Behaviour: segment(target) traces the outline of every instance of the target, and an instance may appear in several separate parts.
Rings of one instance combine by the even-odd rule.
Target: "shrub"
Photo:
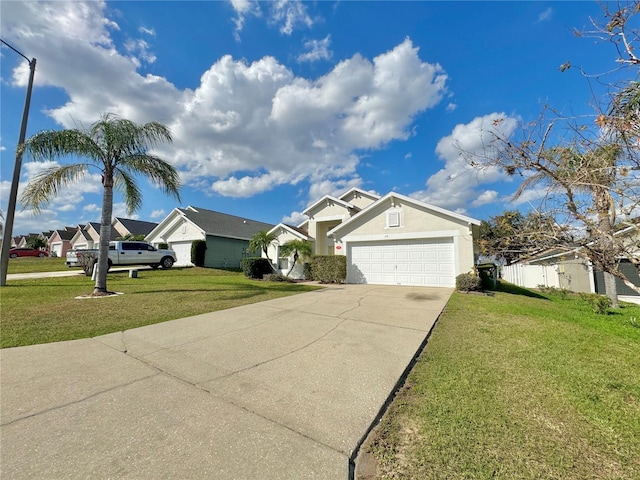
[[[476,291],[480,291],[482,288],[482,281],[480,277],[472,273],[466,273],[456,276],[456,289],[463,292]]]
[[[303,266],[303,278],[306,280],[313,280],[312,267],[311,263],[306,262]]]
[[[612,305],[611,299],[605,296],[597,294],[591,294],[581,293],[580,296],[581,299],[590,305],[594,312],[594,313],[604,315],[608,313],[608,310]]]
[[[78,261],[86,276],[92,276],[94,265],[96,262],[98,257],[97,252],[87,251],[83,252],[77,252],[76,254]]]
[[[323,283],[343,283],[346,279],[346,256],[340,255],[323,255],[321,256],[314,256],[312,261],[311,270],[313,275],[313,279]]]
[[[157,248],[163,250],[169,249],[169,245],[168,244],[163,242],[158,244]]]
[[[242,259],[241,264],[242,270],[246,277],[257,279],[262,279],[265,274],[269,274],[273,272],[270,261],[267,258],[253,257]]]
[[[281,282],[294,283],[294,280],[280,273],[270,273],[272,274],[268,274],[264,275],[263,280],[271,282]]]
[[[191,261],[195,266],[202,267],[204,266],[206,247],[207,249],[206,240],[196,240],[192,242],[191,249]]]

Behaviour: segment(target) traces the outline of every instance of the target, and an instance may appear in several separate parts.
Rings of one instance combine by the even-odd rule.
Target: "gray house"
[[[205,255],[205,266],[212,268],[238,268],[242,259],[249,256],[260,256],[260,252],[252,253],[248,251],[248,246],[253,235],[262,230],[270,230],[274,225],[258,221],[214,211],[198,207],[189,206],[185,208],[176,208],[147,235],[146,240],[155,245],[165,243],[176,252],[177,259],[176,266],[191,266],[191,246],[194,240],[204,240],[208,243]]]

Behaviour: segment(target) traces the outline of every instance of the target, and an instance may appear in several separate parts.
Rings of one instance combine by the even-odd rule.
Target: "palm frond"
[[[178,171],[169,163],[156,156],[148,154],[137,154],[123,158],[117,168],[120,171],[125,171],[131,174],[138,174],[147,178],[153,183],[160,187],[164,193],[172,196],[180,201],[180,195],[179,190],[182,185]]]
[[[89,164],[74,164],[54,167],[44,170],[38,174],[30,181],[20,197],[20,201],[24,206],[31,207],[36,213],[40,211],[41,206],[48,203],[49,199],[56,196],[61,188],[79,180],[87,174]]]
[[[116,189],[122,193],[128,210],[128,213],[131,214],[142,206],[142,194],[134,177],[127,172],[117,168],[114,179],[114,185]]]
[[[61,131],[43,131],[36,134],[29,138],[20,147],[21,151],[27,156],[37,161],[42,161],[51,160],[67,156],[72,156],[85,157],[92,160],[98,164],[104,161],[103,153],[99,146],[92,138],[82,131],[76,130],[63,130]]]

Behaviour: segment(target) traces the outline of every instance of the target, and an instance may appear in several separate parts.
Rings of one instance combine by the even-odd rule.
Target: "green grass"
[[[113,291],[126,293],[122,296],[79,300],[74,297],[91,293],[94,283],[86,276],[24,280],[13,280],[0,289],[0,348],[11,347],[90,337],[189,316],[233,307],[312,290],[319,287],[301,284],[262,282],[245,278],[242,273],[211,269],[197,268],[180,269],[175,268],[168,270],[140,270],[137,279],[129,279],[127,272],[108,274],[108,288]]]
[[[636,319],[640,319],[640,306],[624,304],[619,310],[606,315],[595,315],[587,304],[572,295],[565,299],[555,294],[539,294],[510,286],[493,297],[457,293],[453,295],[417,363],[380,424],[368,449],[378,462],[378,479],[481,479],[485,478],[522,479],[640,479],[640,330]]]
[[[47,257],[43,258],[33,257],[20,257],[16,258],[10,258],[8,266],[8,274],[15,274],[58,271],[79,270],[79,268],[75,268],[71,269],[66,266],[66,258],[62,257]]]

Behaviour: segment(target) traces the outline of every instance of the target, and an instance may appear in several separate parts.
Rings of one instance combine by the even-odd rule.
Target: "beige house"
[[[303,211],[308,218],[297,227],[280,223],[270,231],[277,234],[277,240],[268,251],[269,259],[278,259],[277,266],[286,274],[292,259],[280,258],[279,246],[292,239],[299,239],[311,241],[316,255],[345,255],[347,259],[347,283],[357,283],[454,287],[457,274],[469,272],[474,267],[476,252],[474,239],[479,233],[480,221],[392,192],[382,197],[354,187],[340,197],[326,196]],[[302,265],[289,275],[298,279],[302,274]]]

